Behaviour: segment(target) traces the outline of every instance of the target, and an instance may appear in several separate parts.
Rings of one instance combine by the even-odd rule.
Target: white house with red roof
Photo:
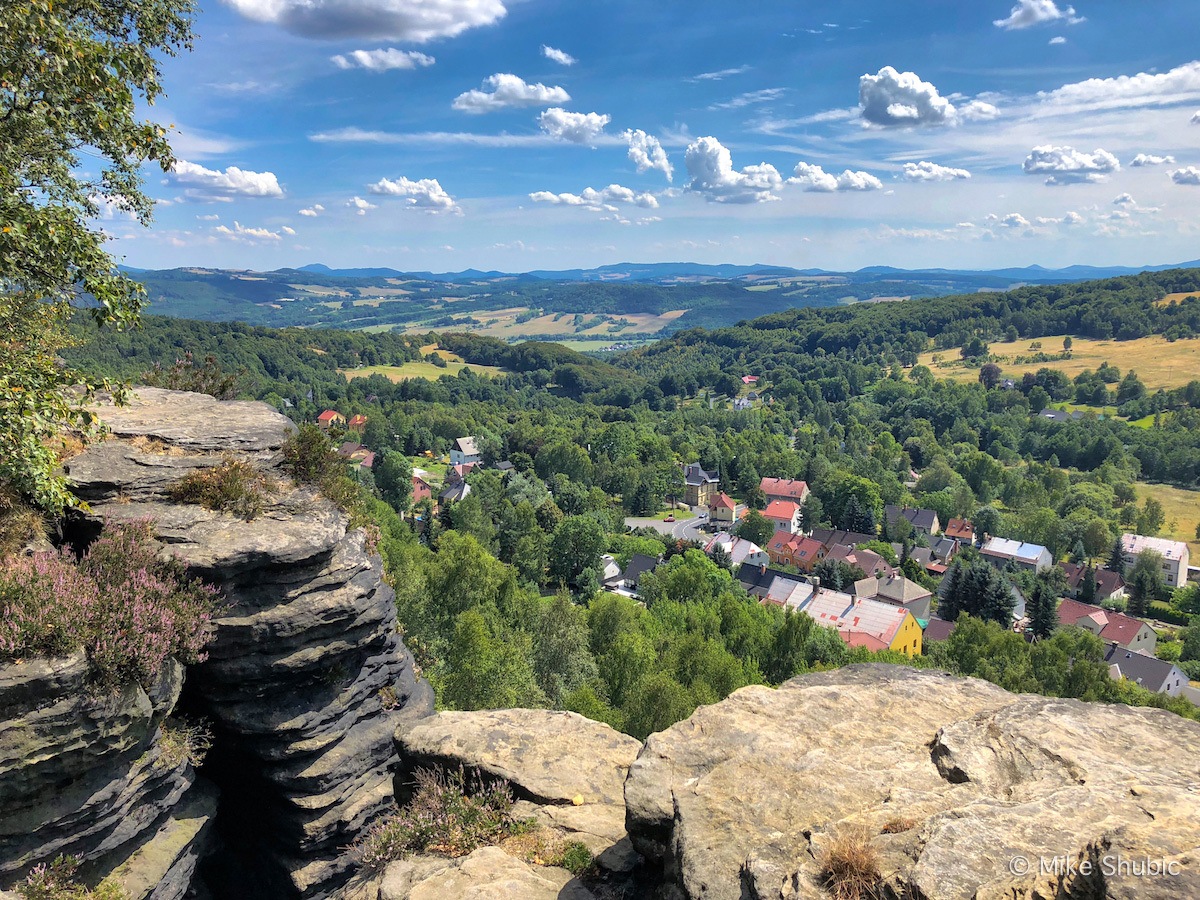
[[[801,507],[796,503],[791,501],[773,500],[767,506],[762,515],[775,526],[776,530],[795,534],[801,531]]]
[[[737,503],[724,492],[720,492],[711,501],[708,506],[711,523],[719,528],[731,529],[737,521]]]
[[[1059,625],[1074,625],[1095,634],[1107,643],[1114,643],[1128,650],[1154,655],[1157,637],[1155,631],[1143,621],[1118,612],[1109,611],[1097,606],[1069,599],[1062,599],[1058,609]]]
[[[777,500],[793,502],[797,504],[803,504],[809,495],[809,487],[805,481],[799,480],[763,477],[760,482],[760,487],[768,502]]]

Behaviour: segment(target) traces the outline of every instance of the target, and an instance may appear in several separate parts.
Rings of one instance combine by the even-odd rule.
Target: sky
[[[961,268],[1163,264],[1200,258],[1200,4],[1192,0],[1079,0],[1077,8],[1055,0],[921,0],[689,2],[515,0],[210,0],[195,20],[195,50],[163,61],[166,96],[146,113],[171,128],[177,162],[171,173],[147,172],[147,189],[158,201],[153,228],[143,231],[116,212],[103,222],[116,255],[137,268],[197,266],[263,270],[308,264],[444,272],[469,268],[523,271],[637,262],[752,263],[845,270],[872,265]]]

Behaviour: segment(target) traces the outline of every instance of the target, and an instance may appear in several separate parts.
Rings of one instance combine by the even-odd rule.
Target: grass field
[[[1122,375],[1133,369],[1149,390],[1182,387],[1200,374],[1200,340],[1183,340],[1171,342],[1160,336],[1151,336],[1129,341],[1101,341],[1074,337],[1071,358],[1040,363],[1014,363],[1013,358],[1032,354],[1029,340],[990,344],[990,351],[1003,371],[1005,377],[1016,378],[1044,367],[1062,371],[1072,378],[1084,370],[1094,370],[1105,361],[1118,368]],[[978,369],[964,366],[956,349],[921,354],[920,363],[930,367],[936,375],[963,381],[977,380]],[[1048,336],[1039,339],[1044,353],[1053,354],[1061,351],[1063,336]],[[941,357],[941,364],[933,362],[934,354]]]
[[[1156,301],[1155,306],[1166,306],[1173,302],[1181,302],[1189,297],[1193,297],[1200,296],[1200,292],[1193,291],[1187,292],[1179,292],[1166,295],[1163,299]]]
[[[454,317],[470,316],[487,324],[463,327],[473,333],[503,339],[526,338],[532,336],[562,337],[578,340],[590,339],[605,342],[601,346],[621,340],[622,335],[654,333],[666,327],[685,314],[687,310],[671,310],[660,315],[642,314],[610,315],[608,319],[576,332],[573,314],[549,314],[521,322],[515,320],[528,310],[525,306],[498,310],[466,310]],[[428,324],[417,324],[409,327],[407,331],[416,333],[430,330]],[[614,322],[622,319],[630,323],[613,332]],[[583,318],[584,323],[592,323],[598,316],[586,313]]]
[[[427,356],[431,351],[447,361],[447,366],[443,368],[423,360],[408,362],[400,366],[367,366],[341,371],[347,380],[379,374],[383,375],[393,382],[398,382],[413,378],[425,378],[432,381],[444,375],[457,375],[463,368],[469,368],[479,374],[500,375],[504,371],[497,367],[467,364],[458,356],[448,351],[436,348],[434,344],[420,348]]]
[[[1197,564],[1200,559],[1200,541],[1196,540],[1196,529],[1200,521],[1200,491],[1191,491],[1164,485],[1139,482],[1136,486],[1140,502],[1147,497],[1154,497],[1163,505],[1165,525],[1159,536],[1188,542],[1193,564]],[[1176,526],[1172,531],[1169,526],[1173,521]]]

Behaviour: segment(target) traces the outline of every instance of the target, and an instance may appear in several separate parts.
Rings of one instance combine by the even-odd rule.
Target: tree
[[[979,374],[979,381],[986,389],[990,390],[996,387],[1002,381],[1002,370],[996,363],[988,363],[981,367]]]
[[[1097,587],[1094,568],[1090,567],[1086,570],[1079,589],[1078,599],[1082,602],[1090,604],[1095,603],[1097,592]]]
[[[383,500],[398,512],[405,512],[410,506],[412,491],[412,466],[407,456],[394,450],[386,450],[374,471],[375,481]]]
[[[439,700],[449,708],[467,710],[519,707],[542,707],[546,705],[546,697],[537,684],[527,651],[528,635],[514,634],[501,637],[493,636],[483,615],[477,609],[470,609],[458,615],[446,657],[444,676],[435,678]]]
[[[982,542],[984,536],[994,536],[999,532],[1002,523],[1000,511],[995,506],[987,505],[977,509],[972,517],[972,524],[976,540]]]
[[[765,547],[775,533],[775,525],[757,510],[751,508],[738,524],[735,529],[736,536],[746,539],[761,547]]]
[[[1129,592],[1129,601],[1128,610],[1131,615],[1142,616],[1147,615],[1151,603],[1157,600],[1165,593],[1166,587],[1162,572],[1163,556],[1156,551],[1147,549],[1139,553],[1128,574],[1127,580]]]
[[[1164,510],[1160,501],[1152,497],[1147,497],[1143,504],[1143,508],[1138,516],[1137,523],[1138,533],[1149,536],[1157,535],[1164,523],[1165,517]]]
[[[1073,341],[1072,337],[1068,335],[1063,340],[1063,348],[1064,352],[1070,352],[1073,345]]]
[[[543,606],[533,651],[533,668],[539,685],[554,706],[561,706],[568,694],[597,677],[597,667],[588,646],[589,636],[585,611],[573,603],[565,592],[561,591]]]
[[[1118,534],[1110,551],[1106,569],[1124,577],[1126,571],[1122,536]]]
[[[1057,607],[1058,603],[1058,594],[1050,580],[1041,575],[1036,578],[1035,586],[1028,599],[1027,610],[1032,632],[1037,638],[1044,639],[1050,636],[1058,625]]]
[[[576,515],[565,518],[555,530],[550,542],[549,565],[551,577],[560,582],[574,587],[585,570],[598,568],[600,556],[604,549],[606,541],[604,530],[597,520],[589,515]]]
[[[94,435],[94,422],[83,406],[103,383],[58,363],[58,352],[70,344],[66,328],[72,305],[86,301],[96,322],[123,328],[137,322],[144,290],[118,270],[104,247],[106,236],[94,220],[104,209],[126,214],[146,226],[155,204],[142,190],[141,165],[150,162],[167,172],[174,162],[164,129],[136,116],[139,102],[153,103],[162,93],[158,56],[191,47],[191,0],[80,0],[72,3],[32,2],[4,5],[0,14],[0,260],[0,481],[44,508],[56,511],[76,503],[56,469],[57,459],[48,441],[67,428]],[[82,395],[68,392],[77,383],[86,387]],[[87,167],[79,165],[83,153],[90,157]]]

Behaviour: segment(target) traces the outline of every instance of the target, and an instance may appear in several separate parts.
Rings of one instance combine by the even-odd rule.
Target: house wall
[[[903,653],[909,656],[920,654],[922,650],[922,631],[914,616],[910,613],[905,619],[888,648]]]

